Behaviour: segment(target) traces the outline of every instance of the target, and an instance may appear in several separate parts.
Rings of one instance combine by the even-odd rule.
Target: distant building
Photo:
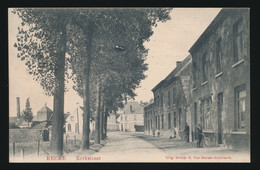
[[[110,113],[107,118],[107,131],[118,131],[119,129],[119,122],[117,120],[118,116],[114,113]]]
[[[35,141],[39,140],[44,141],[49,141],[51,137],[51,129],[53,114],[51,109],[46,106],[46,105],[37,112],[37,116],[33,118],[32,122],[29,122],[29,128],[28,126],[28,122],[26,122],[20,114],[20,101],[18,97],[17,99],[17,117],[9,117],[9,129],[10,127],[9,134],[9,140],[12,141]],[[39,118],[39,121],[36,119]]]
[[[32,123],[34,122],[27,122],[22,118],[24,117],[20,117],[16,122],[15,126],[19,128],[28,128],[32,127]]]
[[[9,129],[17,128],[16,125],[17,117],[9,117]]]
[[[150,104],[145,107],[144,108],[144,130],[145,134],[152,135],[153,133],[153,129],[156,129],[155,122],[155,118],[154,103],[152,102],[153,103],[148,103]]]
[[[143,107],[148,103],[139,103],[135,101],[131,102],[129,102],[125,105],[123,109],[117,112],[120,116],[117,119],[119,123],[119,130],[122,131],[129,131],[133,132],[138,131],[144,131],[144,114]]]
[[[68,138],[74,138],[75,135],[77,139],[81,139],[82,138],[83,122],[83,108],[81,107],[77,107],[72,113],[68,113],[66,114],[65,123],[65,136]],[[94,130],[95,125],[93,119],[94,118],[91,118],[90,123],[90,133],[92,134]]]
[[[38,111],[37,114],[37,121],[46,121],[50,119],[53,113],[51,109],[45,104],[45,106]]]
[[[160,135],[168,137],[175,136],[179,138],[183,137],[183,132],[185,123],[191,124],[191,120],[189,119],[191,113],[190,111],[190,107],[189,103],[191,98],[190,95],[191,84],[190,79],[192,58],[189,54],[183,61],[179,61],[176,63],[176,67],[165,79],[160,82],[152,89],[154,96],[154,103],[150,104],[144,108],[145,114],[145,133],[152,135],[152,130],[155,129],[160,131]]]

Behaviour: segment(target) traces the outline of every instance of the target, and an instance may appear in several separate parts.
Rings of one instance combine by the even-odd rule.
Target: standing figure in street
[[[187,144],[189,141],[189,135],[190,129],[187,123],[186,122],[184,131],[185,135]]]
[[[155,129],[154,127],[152,131],[153,137],[155,137]]]
[[[199,149],[201,147],[202,139],[202,132],[203,134],[202,129],[202,125],[200,124],[197,125],[198,141],[197,146]]]

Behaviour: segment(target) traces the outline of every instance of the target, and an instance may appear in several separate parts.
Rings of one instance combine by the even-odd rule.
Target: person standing
[[[190,129],[187,123],[186,122],[184,131],[185,135],[187,144],[189,141],[189,135]]]
[[[202,132],[203,134],[202,130],[202,126],[203,125],[199,124],[197,126],[198,137],[198,141],[197,146],[199,149],[201,147],[202,137]]]
[[[155,137],[155,128],[153,128],[152,134],[153,132],[153,137]]]

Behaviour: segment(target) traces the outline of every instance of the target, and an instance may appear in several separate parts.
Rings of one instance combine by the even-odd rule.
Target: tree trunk
[[[93,29],[93,24],[92,22],[88,22],[88,23],[85,34],[86,34],[87,38],[86,47],[86,56],[84,72],[85,74],[84,92],[83,101],[83,108],[84,106],[83,113],[83,126],[82,137],[81,150],[89,149],[89,143],[90,125],[90,101],[89,96],[90,98],[89,86],[90,82],[89,81],[90,74],[91,68],[90,70],[91,62],[91,51],[92,47]]]
[[[101,87],[100,82],[97,82],[97,86],[96,84],[97,89],[96,104],[96,110],[95,125],[95,137],[94,137],[95,139],[94,140],[95,144],[100,144],[100,114],[101,110],[100,112],[101,95],[101,89],[100,89]]]
[[[103,140],[104,140],[103,133],[103,125],[104,117],[103,119],[104,115],[104,102],[102,98],[101,102],[100,117],[100,139]]]
[[[64,72],[65,62],[66,42],[66,26],[62,18],[64,16],[59,16],[58,22],[57,23],[57,27],[58,31],[61,35],[60,39],[57,42],[58,49],[60,53],[59,56],[57,64],[56,62],[55,76],[57,83],[55,87],[53,102],[53,111],[52,132],[51,143],[50,150],[51,148],[51,153],[57,155],[63,155],[63,135],[64,115]]]
[[[105,108],[104,121],[104,138],[107,138],[107,120],[108,112],[107,108]]]

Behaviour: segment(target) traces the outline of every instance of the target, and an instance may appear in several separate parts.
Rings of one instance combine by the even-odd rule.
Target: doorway
[[[223,104],[223,94],[222,92],[218,94],[218,144],[223,144],[223,138],[222,134],[223,136],[222,127],[222,120]]]
[[[194,136],[195,140],[194,138],[193,141],[198,139],[198,133],[196,131],[197,127],[196,129],[197,125],[197,102],[195,102],[194,105],[194,130],[195,128],[194,133],[195,131]]]

